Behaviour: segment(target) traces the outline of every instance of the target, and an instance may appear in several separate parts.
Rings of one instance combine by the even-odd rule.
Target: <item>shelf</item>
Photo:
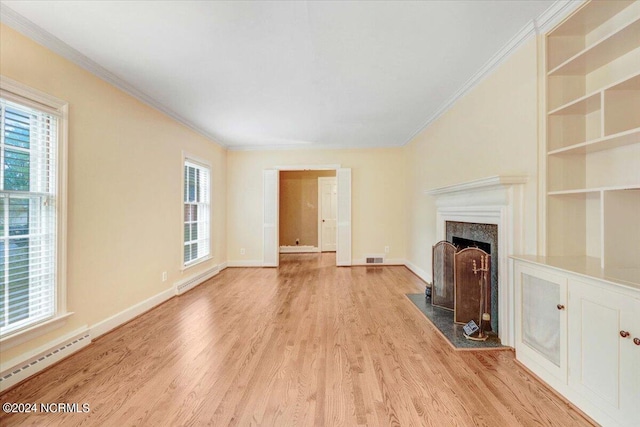
[[[553,37],[582,36],[591,32],[595,29],[633,3],[633,1],[611,1],[610,2],[596,1],[591,2],[587,7],[583,7],[577,11],[555,29],[550,32],[548,36]]]
[[[577,115],[575,114],[584,115],[589,114],[601,108],[601,92],[595,92],[597,93],[582,97],[561,107],[555,109],[548,113],[548,115]]]
[[[640,183],[635,185],[630,185],[612,186],[606,187],[588,188],[567,190],[551,191],[547,193],[549,196],[553,196],[572,195],[594,193],[610,191],[636,190],[640,189]]]
[[[612,22],[619,23],[634,14],[634,8],[629,8],[634,1],[592,1],[587,3],[547,35],[548,69],[553,69],[587,47],[594,41],[611,32]]]
[[[567,102],[551,110],[546,114],[550,115],[561,114],[560,112],[591,97],[596,96],[606,91],[617,90],[640,90],[640,73],[636,72],[632,74],[599,89],[583,95]]]
[[[631,90],[640,90],[640,74],[635,74],[617,83],[613,84],[608,87],[604,88],[605,91]]]
[[[580,194],[594,193],[597,193],[601,191],[600,189],[574,189],[572,190],[565,190],[551,191],[547,193],[550,196],[575,195]]]
[[[605,37],[583,50],[548,72],[548,76],[561,75],[567,75],[586,74],[616,59],[640,46],[640,17],[629,24],[617,31]]]
[[[547,155],[562,155],[585,154],[612,149],[623,146],[640,143],[640,127],[615,134],[573,145],[549,151]]]

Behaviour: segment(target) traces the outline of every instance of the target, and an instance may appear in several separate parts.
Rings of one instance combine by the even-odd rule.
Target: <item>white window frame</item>
[[[182,271],[199,264],[212,259],[211,212],[212,214],[212,167],[210,162],[184,152],[182,154],[181,173],[182,187],[181,194],[181,259]],[[185,219],[184,217],[185,193],[184,170],[187,162],[208,170],[208,176],[209,180],[207,197],[208,201],[205,218],[207,219],[206,232],[207,238],[208,252],[204,255],[185,263],[184,256],[184,245],[185,247],[184,232]],[[197,214],[200,218],[201,213]]]
[[[66,323],[67,318],[74,313],[67,311],[67,294],[66,290],[67,276],[67,169],[68,147],[68,103],[50,95],[30,87],[4,76],[0,74],[0,97],[41,111],[50,112],[58,117],[58,138],[56,214],[56,285],[54,289],[55,295],[55,307],[53,316],[27,325],[0,337],[0,346],[5,350],[61,327]]]

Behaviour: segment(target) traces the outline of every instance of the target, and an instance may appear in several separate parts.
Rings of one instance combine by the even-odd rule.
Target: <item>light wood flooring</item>
[[[512,351],[454,352],[404,294],[423,292],[424,284],[405,267],[368,267],[336,268],[333,254],[296,254],[283,256],[280,269],[230,268],[191,291],[164,304],[99,339],[86,348],[0,397],[1,402],[74,402],[91,404],[88,414],[0,415],[0,425],[173,426],[187,425],[348,426],[519,426],[569,426],[590,425],[581,415],[515,363]]]

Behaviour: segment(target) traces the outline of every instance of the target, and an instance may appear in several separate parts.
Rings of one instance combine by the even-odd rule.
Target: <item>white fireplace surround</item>
[[[523,199],[522,184],[527,182],[527,176],[494,176],[486,178],[424,191],[425,194],[435,197],[437,210],[436,225],[436,239],[446,240],[446,221],[491,224],[497,225],[498,233],[498,297],[499,335],[503,344],[511,347],[515,346],[515,329],[513,263],[509,257],[514,254],[523,252],[523,211]]]

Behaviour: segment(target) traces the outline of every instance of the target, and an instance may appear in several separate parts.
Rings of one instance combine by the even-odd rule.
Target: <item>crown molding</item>
[[[546,32],[585,1],[583,0],[559,0],[555,2],[539,16],[528,23],[495,54],[467,81],[418,128],[403,142],[399,145],[404,146],[410,142],[419,134],[446,112],[453,107],[456,102],[463,97],[479,84],[516,51],[527,41],[533,36]]]
[[[0,3],[0,21],[34,41],[75,64],[151,107],[159,111],[192,130],[224,148],[228,148],[226,144],[222,143],[218,138],[151,97],[100,65],[80,52],[18,13],[3,3]]]
[[[231,145],[227,147],[228,151],[291,151],[314,150],[351,150],[374,149],[379,149],[398,148],[402,146],[399,144],[390,144],[371,146],[355,146],[347,144],[336,144],[316,143],[314,144],[299,145],[297,144],[276,144],[254,145]]]

